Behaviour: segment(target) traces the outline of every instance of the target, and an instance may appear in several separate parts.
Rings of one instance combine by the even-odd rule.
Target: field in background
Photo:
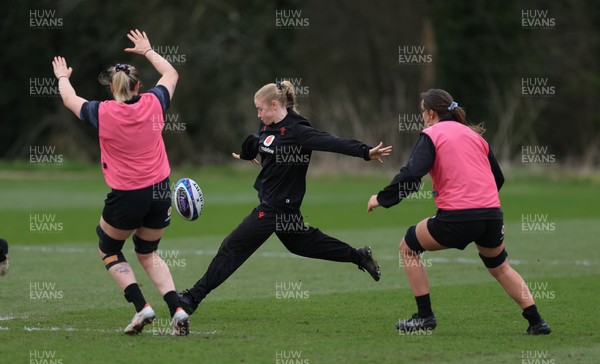
[[[230,362],[263,363],[406,362],[592,363],[600,356],[600,336],[597,332],[594,315],[600,301],[600,251],[596,249],[599,233],[600,182],[590,179],[510,176],[501,194],[505,216],[507,250],[511,260],[530,285],[542,314],[555,330],[549,337],[527,337],[520,333],[527,327],[517,308],[484,269],[472,245],[464,251],[425,253],[423,257],[431,281],[433,308],[438,318],[438,328],[430,335],[400,336],[393,326],[398,319],[410,316],[415,310],[414,300],[398,260],[397,245],[407,227],[435,212],[429,186],[395,208],[366,214],[366,199],[390,181],[388,176],[310,176],[303,211],[306,222],[355,246],[370,244],[382,267],[383,279],[378,283],[351,265],[299,258],[289,254],[274,236],[225,283],[210,295],[192,318],[191,336],[184,338],[165,335],[169,328],[167,307],[135,259],[131,242],[127,241],[125,252],[137,274],[146,297],[160,317],[139,336],[128,337],[120,333],[134,312],[106,273],[96,252],[95,229],[107,190],[98,169],[64,170],[0,170],[0,235],[11,243],[11,270],[0,281],[0,350],[3,363],[36,362],[74,363],[83,362]],[[189,288],[203,273],[222,240],[256,204],[256,193],[251,187],[257,170],[207,169],[173,171],[172,182],[184,175],[196,179],[204,190],[206,206],[200,220],[190,223],[175,216],[160,246],[160,253],[170,266],[178,288]]]

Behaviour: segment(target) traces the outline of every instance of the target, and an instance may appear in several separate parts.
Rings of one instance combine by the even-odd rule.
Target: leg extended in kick
[[[324,233],[319,229],[307,226],[301,231],[287,232],[277,232],[277,236],[287,249],[291,252],[298,255],[311,258],[340,262],[350,262],[356,264],[358,268],[369,273],[375,281],[379,281],[381,276],[380,267],[373,257],[371,248],[367,246],[356,249],[346,243],[339,240]]]
[[[220,285],[234,273],[270,236],[274,232],[275,218],[270,212],[265,212],[257,208],[240,223],[241,224],[224,239],[216,255],[212,260],[207,270],[191,289],[182,291],[179,296],[182,306],[188,314],[192,314],[197,308],[200,303],[209,293]]]

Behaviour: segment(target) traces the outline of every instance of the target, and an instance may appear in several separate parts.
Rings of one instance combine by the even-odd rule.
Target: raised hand
[[[64,77],[70,78],[68,77],[70,77],[73,70],[71,67],[67,67],[67,63],[65,58],[63,57],[57,56],[53,58],[52,64],[54,73],[57,78]]]
[[[375,147],[369,150],[369,156],[371,160],[377,160],[382,163],[381,157],[388,156],[392,151],[392,146],[382,147],[383,143],[381,142]]]
[[[125,48],[124,51],[138,54],[142,55],[149,50],[152,49],[150,43],[149,39],[144,31],[140,32],[137,28],[135,31],[131,29],[127,37],[133,42],[134,46],[133,48]]]

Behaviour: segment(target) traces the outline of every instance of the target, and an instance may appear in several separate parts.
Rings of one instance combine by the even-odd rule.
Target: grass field
[[[511,260],[533,290],[540,311],[553,328],[551,336],[529,337],[522,334],[527,325],[518,308],[484,269],[472,245],[464,251],[425,253],[424,258],[431,283],[433,307],[439,326],[431,335],[399,335],[393,323],[416,312],[414,299],[398,261],[397,244],[408,226],[435,212],[433,202],[426,191],[392,209],[366,214],[366,199],[389,181],[389,176],[311,176],[303,210],[306,222],[355,246],[370,244],[382,268],[383,277],[378,283],[352,265],[298,258],[288,253],[274,236],[231,278],[209,296],[192,317],[190,337],[173,337],[165,334],[169,327],[167,307],[135,259],[131,242],[127,242],[125,251],[136,273],[146,297],[160,316],[140,336],[128,337],[121,332],[134,313],[104,269],[96,251],[95,229],[107,190],[97,169],[0,170],[0,235],[11,243],[11,270],[0,281],[0,363],[103,363],[107,362],[200,363],[397,363],[412,362],[485,363],[597,363],[600,357],[600,336],[596,330],[595,311],[600,304],[600,252],[596,247],[600,233],[600,182],[591,179],[555,178],[525,176],[509,177],[501,193],[505,217],[507,249]],[[175,216],[161,244],[161,255],[171,267],[178,289],[189,288],[203,273],[222,240],[256,204],[255,192],[251,187],[256,170],[209,169],[174,171],[171,180],[184,176],[194,177],[205,191],[206,209],[199,220],[190,224]]]

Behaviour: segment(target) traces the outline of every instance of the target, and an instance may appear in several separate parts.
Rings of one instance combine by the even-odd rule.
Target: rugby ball
[[[203,193],[198,184],[193,180],[189,178],[182,178],[174,185],[173,192],[173,202],[178,213],[182,218],[188,221],[194,221],[201,215],[204,205]]]

